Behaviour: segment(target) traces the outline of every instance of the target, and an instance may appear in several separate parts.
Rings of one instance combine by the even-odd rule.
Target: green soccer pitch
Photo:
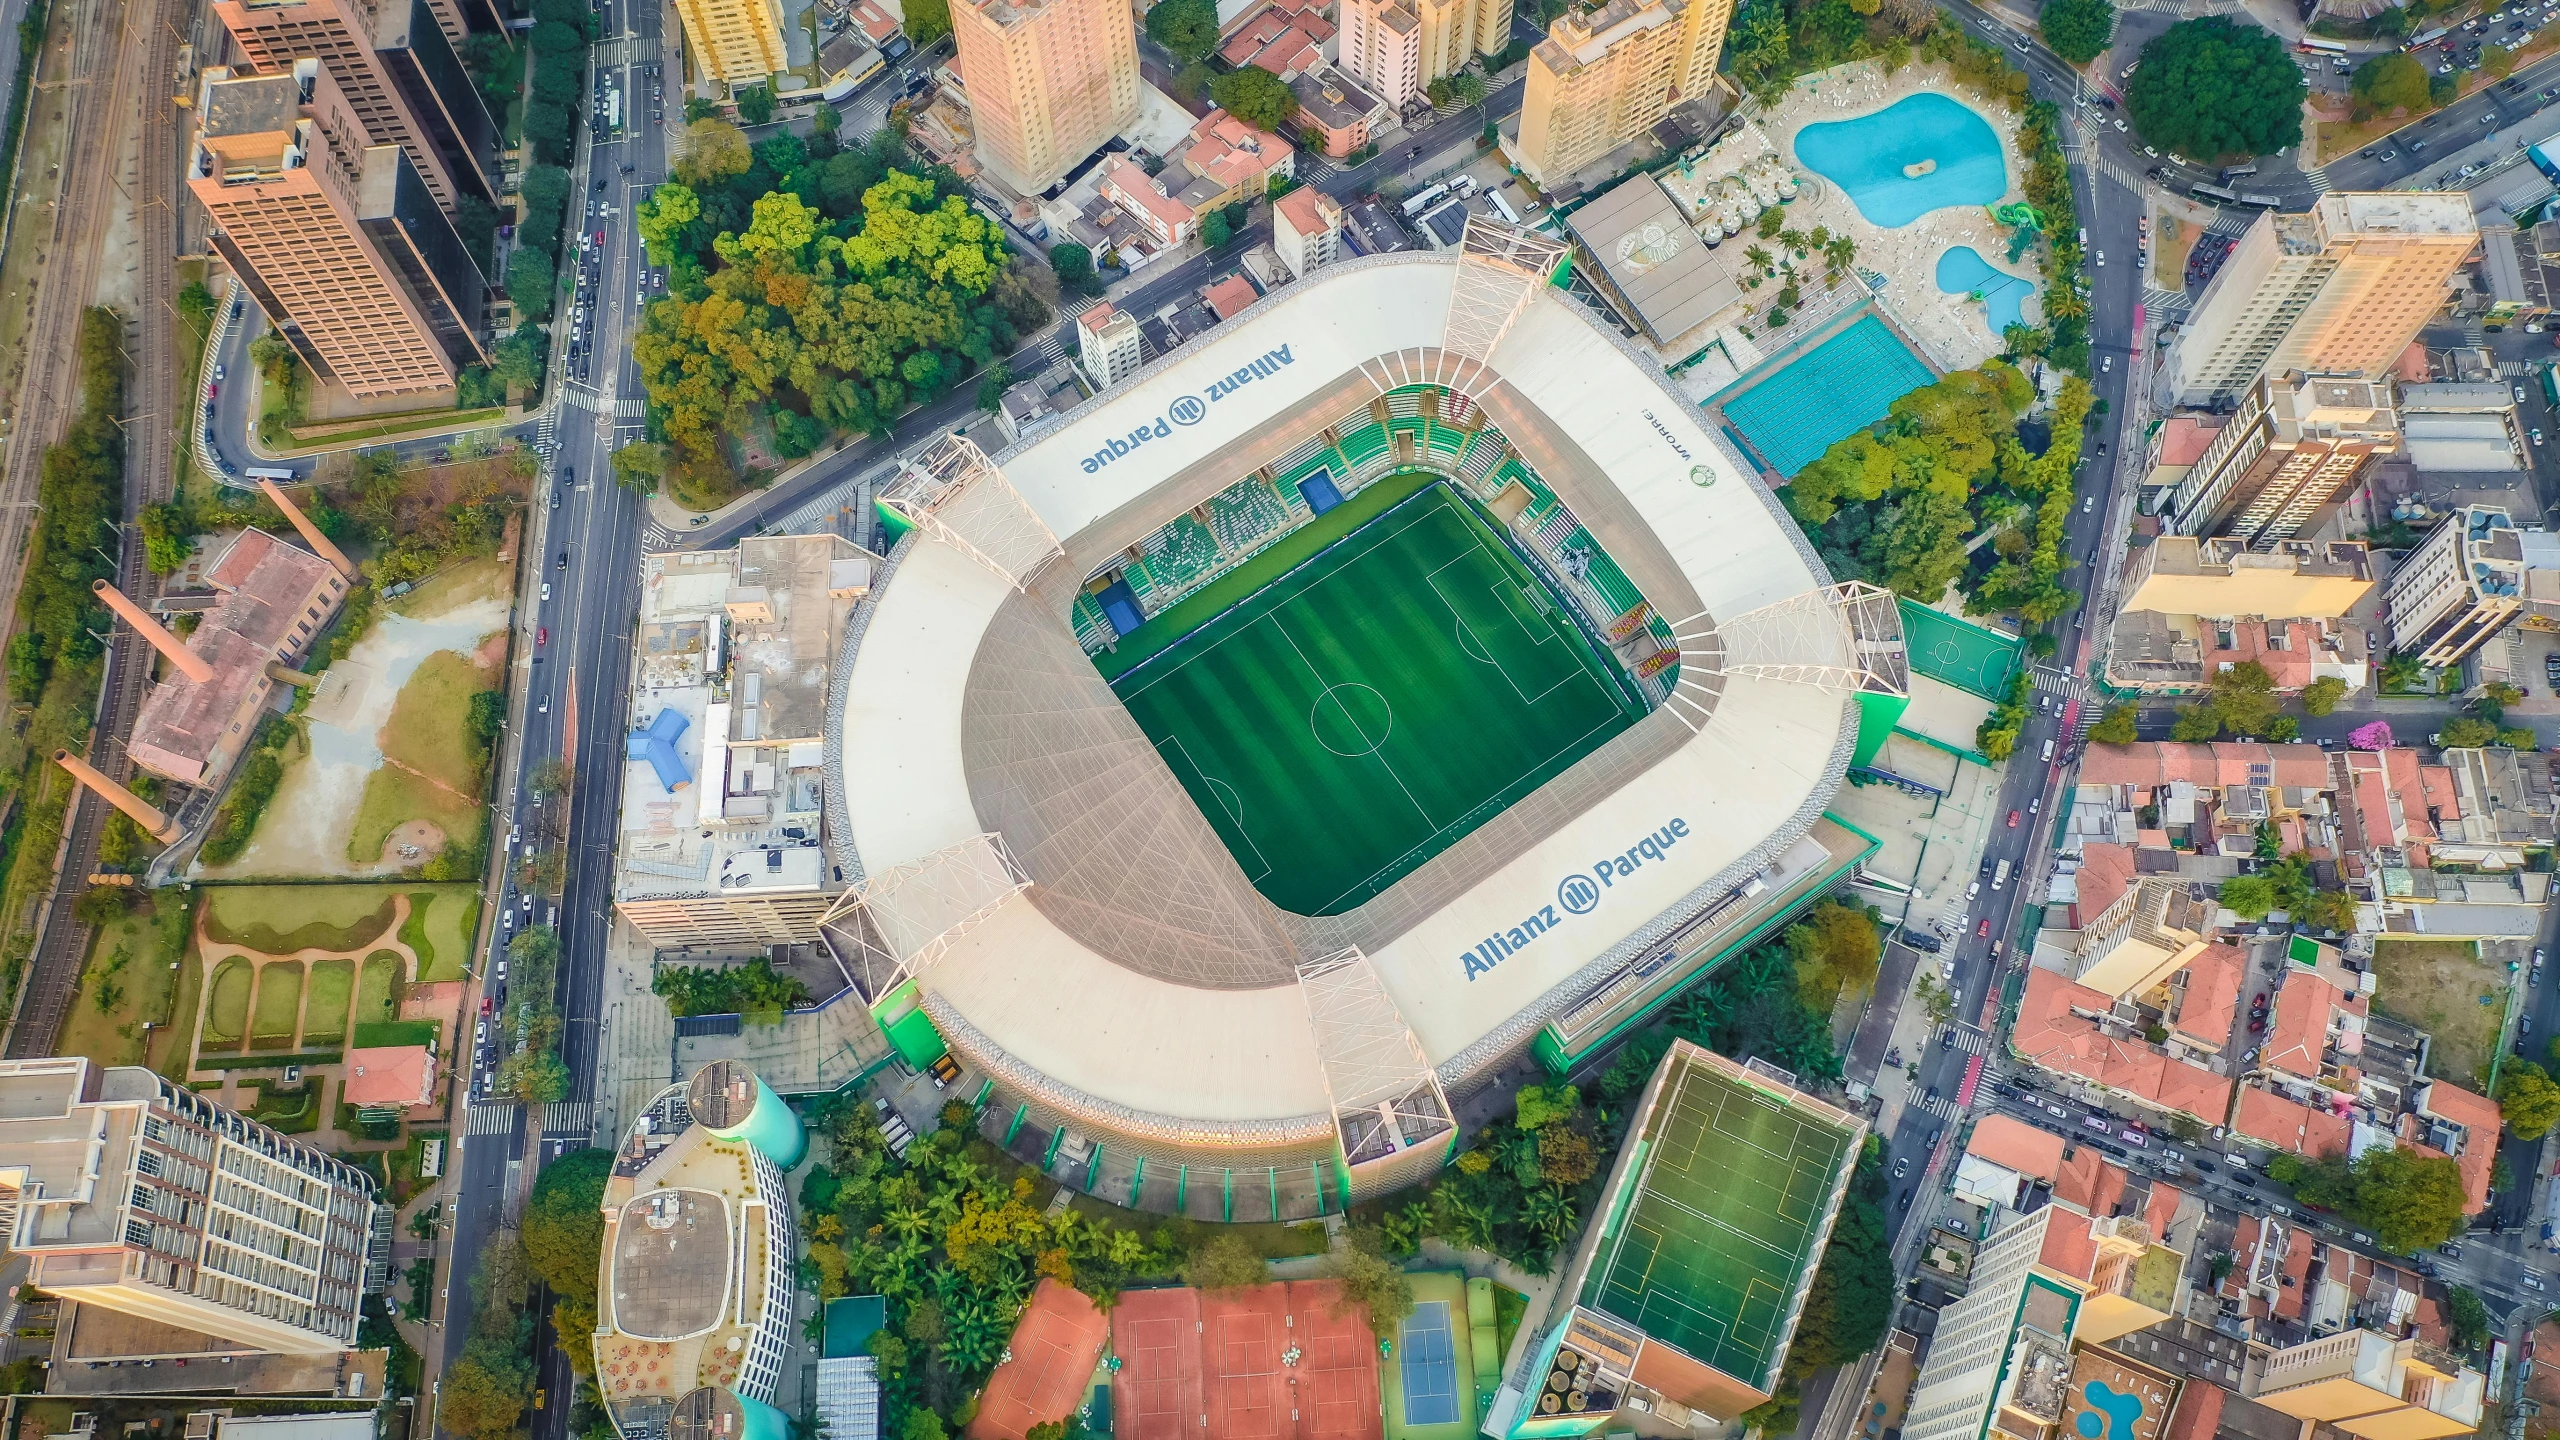
[[[1642,703],[1483,517],[1445,484],[1431,484],[1284,571],[1111,683],[1263,896],[1294,914],[1331,915],[1365,902],[1643,716]]]

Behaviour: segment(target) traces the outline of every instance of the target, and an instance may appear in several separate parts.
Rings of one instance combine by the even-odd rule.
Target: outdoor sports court
[[[1613,1232],[1604,1234],[1582,1290],[1582,1302],[1632,1324],[1728,1375],[1759,1385],[1780,1359],[1797,1287],[1814,1267],[1826,1212],[1843,1169],[1853,1160],[1857,1137],[1703,1063],[1682,1063],[1657,1105],[1633,1199]]]
[[[1083,1293],[1044,1276],[1023,1313],[1009,1343],[1009,1356],[989,1377],[976,1414],[964,1433],[972,1440],[1022,1440],[1033,1425],[1066,1418],[1084,1402],[1111,1324]]]
[[[1840,439],[1885,417],[1893,400],[1934,381],[1934,376],[1883,320],[1870,312],[1819,344],[1742,389],[1717,403],[1732,426],[1780,475],[1791,477]]]
[[[1337,914],[1372,897],[1644,715],[1641,703],[1484,518],[1445,484],[1431,484],[1282,574],[1111,683],[1261,893],[1284,910],[1309,915]]]
[[[1376,1440],[1382,1433],[1376,1348],[1359,1317],[1332,1314],[1340,1292],[1336,1283],[1299,1281],[1221,1292],[1178,1289],[1125,1291],[1110,1316],[1113,1348],[1123,1362],[1114,1379],[1114,1434],[1122,1440],[1196,1440],[1205,1434],[1224,1440]]]
[[[2021,647],[2018,640],[1906,599],[1899,602],[1910,666],[1914,671],[1985,699],[2003,700],[2005,688],[2021,664]]]

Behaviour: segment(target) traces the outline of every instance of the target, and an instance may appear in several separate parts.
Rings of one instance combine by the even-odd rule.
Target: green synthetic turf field
[[[1730,1077],[1692,1064],[1683,1068],[1661,1100],[1632,1203],[1603,1244],[1584,1283],[1581,1301],[1643,1328],[1720,1371],[1758,1385],[1782,1356],[1783,1332],[1797,1285],[1814,1268],[1820,1224],[1841,1170],[1856,1159],[1848,1133],[1791,1109]]]
[[[1433,484],[1263,583],[1243,599],[1111,683],[1260,891],[1285,911],[1334,914],[1369,899],[1641,717],[1641,704],[1479,513],[1446,486]]]

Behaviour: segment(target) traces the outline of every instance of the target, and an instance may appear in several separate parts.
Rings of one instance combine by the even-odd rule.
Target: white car
[[[540,597],[543,602],[548,602],[552,597],[552,587],[550,583],[546,582],[541,586]]]

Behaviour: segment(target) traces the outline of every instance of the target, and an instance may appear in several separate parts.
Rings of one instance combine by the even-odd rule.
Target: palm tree
[[[1758,245],[1752,245],[1745,250],[1745,257],[1755,270],[1765,272],[1770,269],[1773,257],[1765,248]]]
[[[1783,228],[1777,237],[1781,245],[1800,256],[1808,244],[1808,238],[1803,232],[1790,228]]]

